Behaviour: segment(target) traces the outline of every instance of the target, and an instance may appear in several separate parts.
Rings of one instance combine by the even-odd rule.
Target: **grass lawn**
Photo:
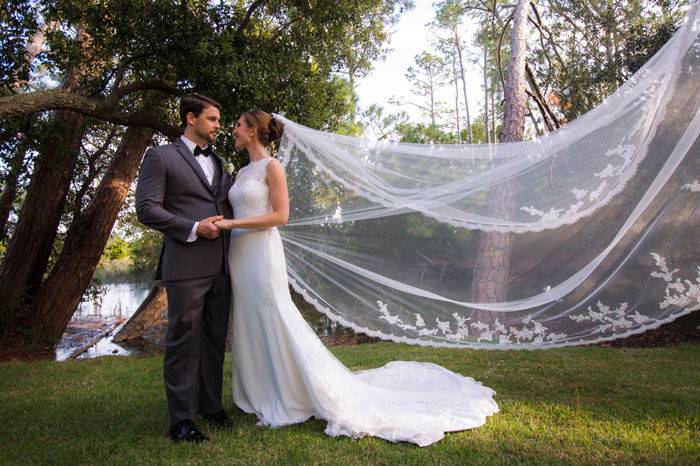
[[[236,422],[235,429],[218,432],[199,422],[212,441],[202,445],[172,444],[165,436],[168,427],[160,357],[136,358],[109,357],[69,362],[0,363],[0,464],[108,464],[473,464],[554,463],[599,464],[700,464],[700,345],[690,344],[648,349],[590,347],[537,351],[489,351],[432,349],[381,342],[373,344],[332,348],[337,357],[353,370],[379,366],[395,359],[431,361],[474,378],[495,389],[501,412],[491,417],[481,429],[448,434],[441,442],[425,448],[373,439],[331,439],[324,434],[325,421],[312,420],[300,425],[275,429],[256,427],[256,419],[234,408],[231,398],[230,367],[227,360],[223,403]]]

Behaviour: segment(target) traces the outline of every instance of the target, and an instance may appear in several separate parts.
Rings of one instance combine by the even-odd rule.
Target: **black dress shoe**
[[[184,420],[171,427],[169,434],[172,442],[189,442],[200,443],[209,439],[197,428],[197,426],[190,420]]]
[[[228,428],[233,426],[233,423],[223,410],[213,415],[203,415],[204,418],[210,423],[212,427],[219,428]]]

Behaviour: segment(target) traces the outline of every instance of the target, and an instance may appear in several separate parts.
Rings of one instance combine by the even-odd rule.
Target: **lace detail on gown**
[[[229,257],[234,304],[232,329],[233,401],[244,411],[258,415],[260,425],[276,427],[301,422],[313,416],[327,421],[326,434],[333,436],[343,435],[357,438],[369,435],[392,441],[405,441],[424,446],[440,440],[446,432],[482,426],[488,416],[497,412],[499,408],[493,399],[494,391],[478,382],[431,363],[394,361],[380,368],[354,372],[347,369],[321,342],[293,303],[289,292],[285,258],[281,239],[277,227],[232,236]],[[273,159],[267,158],[250,164],[240,170],[228,194],[236,219],[262,215],[272,211],[266,179],[267,165]]]
[[[233,207],[237,212],[236,217],[243,218],[257,216],[266,214],[272,211],[269,195],[269,189],[266,182],[267,164],[273,159],[269,157],[250,163],[241,169],[237,175],[234,184],[231,188],[229,194],[229,200]]]

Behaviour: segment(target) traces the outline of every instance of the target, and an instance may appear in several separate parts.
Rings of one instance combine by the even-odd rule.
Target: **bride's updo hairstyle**
[[[244,119],[248,125],[257,129],[258,138],[261,144],[267,147],[273,142],[279,140],[282,136],[284,129],[284,123],[275,118],[270,114],[261,110],[252,110],[243,114]]]

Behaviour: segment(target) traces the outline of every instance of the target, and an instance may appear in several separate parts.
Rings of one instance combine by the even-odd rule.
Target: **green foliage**
[[[339,134],[354,136],[362,136],[363,128],[360,122],[356,121],[357,105],[357,99],[351,82],[347,80],[335,76],[331,79],[337,80],[341,86],[340,90],[337,97],[341,111],[337,115],[331,116],[331,120],[328,127],[334,128],[333,131]]]
[[[130,254],[130,244],[124,239],[117,235],[112,235],[108,241],[102,256],[101,261],[108,262],[113,262],[127,258]]]
[[[451,144],[456,143],[456,135],[451,133],[444,132],[441,127],[435,124],[426,124],[420,123],[416,124],[408,123],[398,125],[397,130],[400,135],[400,141],[404,142],[422,144],[429,144],[433,143],[440,144]]]
[[[353,76],[366,73],[372,60],[383,52],[388,33],[387,29],[412,2],[405,0],[317,1],[281,0],[264,2],[249,12],[250,5],[240,2],[215,4],[203,1],[179,2],[160,0],[149,2],[124,2],[116,0],[101,2],[64,0],[56,2],[40,2],[31,9],[23,1],[24,9],[18,7],[13,22],[25,24],[22,34],[12,32],[20,45],[36,26],[33,14],[41,10],[45,21],[58,21],[63,25],[48,34],[46,54],[40,56],[38,65],[48,72],[50,78],[60,79],[74,66],[81,66],[83,86],[94,90],[95,94],[107,94],[116,77],[121,85],[145,79],[160,79],[179,84],[183,93],[195,91],[209,95],[223,103],[223,123],[229,127],[244,111],[255,108],[279,112],[304,124],[318,128],[358,134],[358,127],[350,116],[354,111],[354,96],[347,80],[340,79],[335,72],[352,67]],[[218,146],[219,152],[239,166],[246,161],[233,151],[230,137],[222,137]],[[78,24],[89,35],[84,47],[76,46],[75,37]],[[124,109],[135,109],[140,97],[136,94],[124,99]],[[18,52],[3,54],[15,68],[19,66],[20,48]],[[173,122],[177,122],[176,101],[170,98],[170,114]]]
[[[683,7],[686,2],[627,0],[612,0],[608,2],[580,2],[573,0],[559,0],[547,3],[544,9],[547,15],[546,25],[556,45],[547,38],[540,42],[531,53],[531,63],[540,82],[551,97],[550,104],[563,115],[565,121],[569,121],[591,109],[613,92],[659,50],[678,28],[685,14]]]
[[[398,139],[402,142],[424,144],[456,144],[459,140],[466,141],[468,133],[467,128],[461,129],[461,139],[457,139],[457,134],[453,132],[447,132],[442,127],[437,125],[418,123],[417,124],[405,122],[397,125],[396,132],[398,135]],[[483,120],[477,119],[472,124],[472,139],[475,144],[485,142],[485,133]]]
[[[481,144],[486,143],[485,127],[483,118],[478,118],[472,121],[471,129],[472,135],[472,143],[477,144]],[[467,138],[467,128],[461,130],[461,140],[466,142]]]
[[[28,80],[29,70],[25,58],[26,43],[29,37],[35,30],[37,26],[37,12],[33,1],[27,0],[3,0],[0,4],[0,95],[8,95],[16,92],[15,83]]]
[[[418,103],[411,103],[423,111],[424,115],[429,118],[432,125],[436,125],[439,118],[444,111],[442,107],[443,102],[437,100],[437,94],[442,86],[447,82],[448,76],[445,60],[439,56],[425,51],[416,55],[414,59],[415,64],[409,67],[405,75],[407,79],[413,87],[413,93],[423,100]]]
[[[365,133],[372,136],[378,140],[389,139],[395,138],[399,132],[399,126],[403,124],[408,124],[409,117],[407,113],[403,112],[391,113],[387,113],[384,108],[377,104],[372,104],[367,109],[362,112],[361,123],[364,128]]]
[[[130,243],[131,257],[131,271],[134,275],[142,277],[153,276],[159,260],[162,243],[162,235],[156,231],[150,230],[144,230],[140,237],[134,240]]]
[[[35,2],[12,0],[3,3],[0,38],[1,55],[0,72],[4,84],[14,77],[33,79],[33,85],[54,87],[76,69],[80,70],[76,89],[94,98],[107,97],[116,87],[155,79],[176,84],[182,94],[196,91],[210,96],[221,102],[224,129],[215,147],[234,170],[247,163],[247,156],[234,150],[229,128],[243,111],[258,108],[280,113],[309,126],[359,135],[360,129],[353,117],[356,103],[350,81],[338,75],[351,69],[350,78],[367,72],[372,60],[383,53],[390,26],[404,9],[412,7],[410,0],[363,0],[359,1],[301,0],[273,0],[262,2],[226,2],[157,0],[126,2],[119,0],[88,2],[80,0],[41,0]],[[88,205],[96,187],[113,156],[123,130],[88,118],[83,139],[71,156],[77,158],[77,166],[65,204],[60,233],[55,243],[48,270],[60,252],[65,233],[79,212]],[[29,158],[45,149],[51,135],[69,130],[46,122],[45,114],[4,122],[0,131],[0,167],[7,167],[22,143],[29,145]],[[160,251],[160,234],[147,232],[133,220],[127,230],[131,251],[107,251],[99,270],[105,272],[107,256],[129,254],[132,273],[152,276]],[[177,96],[138,91],[121,99],[118,109],[129,113],[158,96],[172,125],[178,123]],[[31,75],[23,57],[27,39],[40,27],[39,20],[45,24],[59,24],[47,33],[45,51],[36,57]],[[32,170],[31,163],[18,183],[21,196]],[[2,93],[19,92],[3,84]],[[133,210],[133,198],[129,198],[126,211]],[[30,127],[38,130],[30,135]]]
[[[671,15],[665,15],[647,18],[639,18],[630,25],[628,33],[626,37],[626,46],[623,52],[623,63],[630,73],[634,73],[638,70],[668,41],[678,28],[681,20],[677,9],[676,13]]]

